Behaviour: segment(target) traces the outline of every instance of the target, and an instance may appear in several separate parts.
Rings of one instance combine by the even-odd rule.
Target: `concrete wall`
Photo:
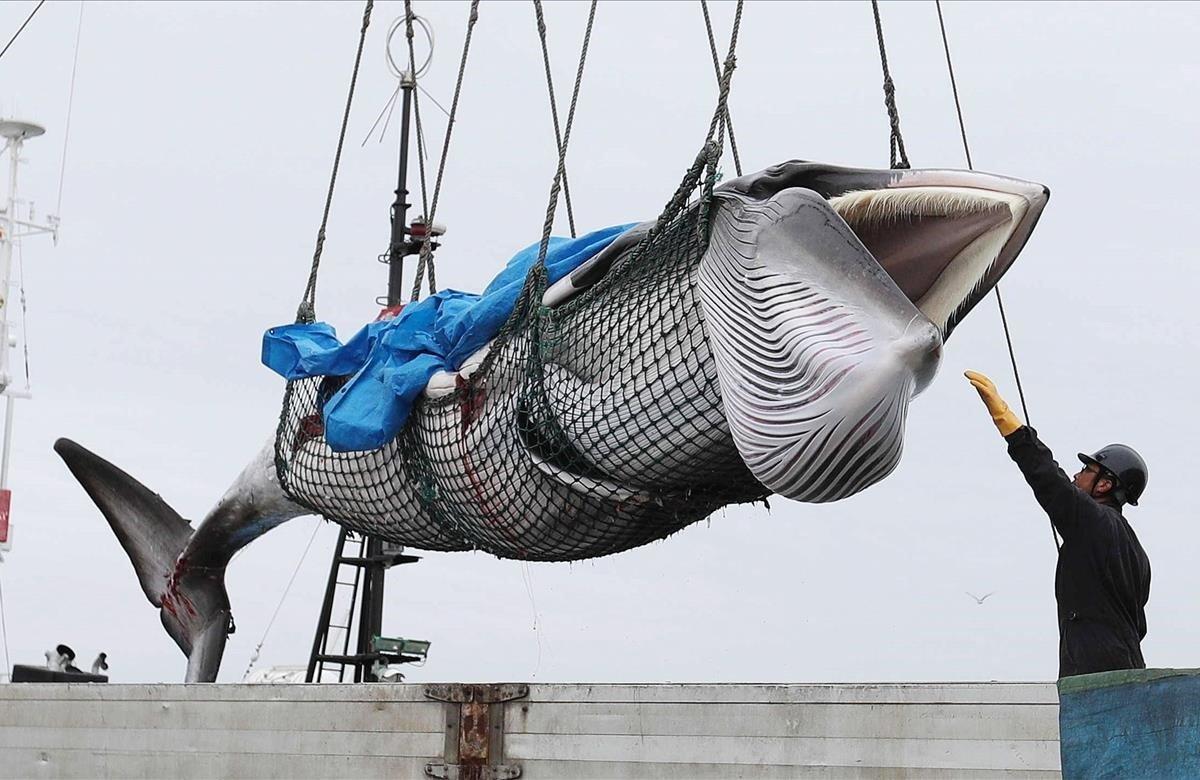
[[[493,706],[493,731],[503,731],[502,749],[494,742],[490,763],[520,768],[522,778],[644,778],[1057,777],[1059,766],[1057,694],[1052,684],[747,685],[578,685],[531,685],[528,697]],[[423,685],[10,685],[0,687],[0,777],[280,777],[423,777],[427,763],[456,762],[457,721],[462,705],[428,700]]]

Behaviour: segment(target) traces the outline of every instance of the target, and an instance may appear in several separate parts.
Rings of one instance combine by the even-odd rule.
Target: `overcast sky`
[[[34,400],[18,402],[11,476],[15,546],[0,566],[11,661],[38,664],[45,648],[67,641],[86,663],[107,650],[114,682],[182,680],[185,660],[165,633],[108,526],[50,448],[66,435],[106,456],[160,493],[186,517],[201,518],[274,428],[284,383],[258,362],[262,330],[292,320],[311,259],[361,16],[360,3],[88,3],[84,15],[59,238],[25,243]],[[1015,406],[1017,399],[994,299],[989,298],[952,334],[936,381],[911,407],[904,460],[887,480],[852,499],[820,507],[787,501],[729,509],[663,542],[604,559],[569,565],[501,561],[481,553],[432,554],[389,575],[384,633],[432,640],[428,665],[410,671],[409,681],[829,681],[1052,680],[1058,667],[1051,531],[962,372],[971,367],[991,374]],[[1034,424],[1069,469],[1075,452],[1122,440],[1140,449],[1152,468],[1145,500],[1127,513],[1154,565],[1145,656],[1151,666],[1196,667],[1200,625],[1192,613],[1200,588],[1194,503],[1198,321],[1195,241],[1200,10],[1193,4],[944,3],[973,158],[979,169],[1045,183],[1053,193],[1039,227],[1002,285]],[[703,140],[716,91],[698,3],[600,3],[568,163],[580,230],[655,217]],[[438,217],[449,229],[437,262],[440,285],[479,291],[514,251],[538,238],[556,155],[531,4],[484,2],[480,11]],[[794,158],[886,168],[887,126],[870,3],[747,3],[730,103],[746,171]],[[374,259],[386,248],[398,135],[394,120],[383,143],[359,144],[396,85],[384,60],[386,32],[402,3],[376,3],[325,248],[317,314],[348,335],[374,316],[387,273]],[[21,191],[45,214],[56,202],[78,3],[48,2],[0,63],[0,114],[38,120],[48,133],[27,144]],[[914,167],[965,167],[934,3],[881,3],[905,138]],[[238,631],[228,644],[220,680],[239,681],[319,520],[298,518],[248,547],[231,565],[228,584]],[[259,667],[305,663],[337,528],[324,522],[262,650]],[[448,108],[465,30],[467,3],[414,3],[438,35],[426,89]],[[548,2],[546,12],[559,96],[568,96],[587,5]],[[0,36],[6,40],[33,7],[33,1],[0,4]],[[424,102],[434,166],[446,117]],[[719,39],[727,39],[733,4],[711,4]],[[965,592],[995,594],[979,606]]]

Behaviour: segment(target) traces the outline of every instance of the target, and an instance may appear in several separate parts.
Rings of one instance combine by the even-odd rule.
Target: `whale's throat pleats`
[[[890,473],[900,459],[908,400],[931,378],[940,357],[941,340],[936,328],[920,313],[823,198],[799,187],[758,202],[735,196],[724,198],[713,223],[713,238],[696,274],[705,325],[717,366],[724,408],[737,449],[756,478],[772,490],[800,501],[830,502],[857,493]]]

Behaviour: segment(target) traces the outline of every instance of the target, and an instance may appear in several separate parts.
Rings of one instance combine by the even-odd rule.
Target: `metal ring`
[[[398,78],[403,79],[407,73],[407,69],[397,65],[392,52],[392,44],[393,38],[397,31],[404,27],[405,17],[401,16],[394,20],[388,31],[386,42],[386,58],[390,71]],[[429,50],[426,60],[418,67],[414,76],[414,80],[421,77],[427,73],[431,65],[434,46],[434,36],[430,23],[423,17],[413,14],[413,20],[424,32],[428,42]]]

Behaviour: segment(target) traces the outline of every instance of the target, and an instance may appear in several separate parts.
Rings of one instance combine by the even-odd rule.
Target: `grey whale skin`
[[[666,459],[674,479],[687,481],[691,451],[599,434],[615,407],[605,401],[620,387],[623,413],[666,414],[647,400],[673,390],[662,361],[714,361],[720,391],[704,401],[719,408],[721,423],[701,438],[707,452],[723,452],[772,492],[807,503],[839,500],[883,479],[899,461],[907,405],[934,377],[945,339],[1013,264],[1046,205],[1049,190],[1038,184],[984,173],[950,170],[874,170],[792,161],[729,181],[715,190],[710,244],[700,262],[689,271],[698,302],[679,328],[703,330],[703,350],[656,343],[656,357],[636,375],[564,357],[543,378],[549,397],[576,398],[595,423],[571,442],[609,479],[584,481],[527,452],[515,427],[495,424],[506,410],[504,394],[492,392],[495,415],[484,410],[456,444],[480,455],[505,451],[521,468],[503,478],[547,481],[547,506],[518,508],[535,525],[571,522],[571,507],[637,496],[627,482],[646,453]],[[54,447],[107,519],[134,566],[144,592],[188,660],[186,681],[215,681],[231,618],[224,569],[237,550],[287,519],[311,512],[290,500],[279,485],[272,439],[196,528],[140,482],[78,444],[61,438]],[[414,522],[420,510],[412,484],[387,485],[406,509],[375,519],[370,532],[422,550],[482,548],[504,557],[512,553],[480,526],[477,537],[435,533]],[[554,307],[599,280],[650,226],[646,222],[545,292],[543,304]],[[295,486],[336,510],[339,489],[315,473],[291,475]],[[579,340],[603,351],[607,334],[599,327]]]

